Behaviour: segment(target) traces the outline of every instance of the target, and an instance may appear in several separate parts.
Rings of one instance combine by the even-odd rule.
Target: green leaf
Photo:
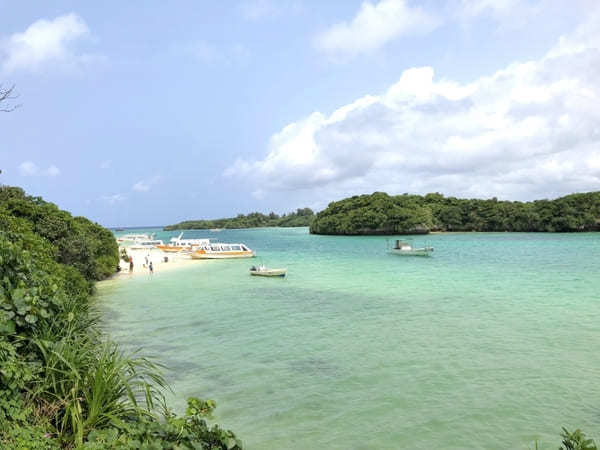
[[[0,323],[0,335],[7,335],[14,334],[15,332],[15,322],[12,320],[7,320],[9,321],[4,321]]]
[[[25,317],[25,321],[28,323],[33,324],[37,322],[37,317],[33,315],[29,314],[28,313]]]

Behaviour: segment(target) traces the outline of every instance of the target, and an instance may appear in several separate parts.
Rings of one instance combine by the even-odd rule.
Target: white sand
[[[187,255],[183,255],[176,253],[167,253],[157,249],[132,249],[125,247],[127,254],[133,258],[134,267],[132,273],[129,272],[129,264],[121,259],[119,263],[121,270],[117,276],[149,275],[149,269],[146,264],[146,257],[153,265],[154,273],[156,274],[183,267],[200,262],[200,260],[193,260]],[[164,256],[168,257],[168,262],[164,262]],[[120,247],[119,252],[122,252]]]

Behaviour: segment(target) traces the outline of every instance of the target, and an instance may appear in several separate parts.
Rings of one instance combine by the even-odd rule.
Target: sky
[[[0,0],[0,83],[18,95],[0,107],[19,106],[11,112],[0,112],[0,183],[20,186],[33,195],[39,195],[76,215],[83,215],[106,226],[164,225],[188,219],[228,217],[253,211],[285,213],[300,207],[325,208],[329,202],[352,195],[382,191],[392,194],[437,192],[458,197],[530,200],[600,189],[600,0],[350,0],[328,1],[290,0],[81,2],[77,1],[29,2]]]

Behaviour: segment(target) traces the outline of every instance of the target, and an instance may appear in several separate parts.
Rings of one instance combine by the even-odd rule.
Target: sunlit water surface
[[[306,228],[187,232],[185,237],[205,237],[224,242],[244,242],[260,255],[256,260],[193,261],[180,270],[161,273],[159,265],[153,278],[142,276],[102,283],[98,290],[99,307],[104,311],[106,332],[129,349],[140,348],[171,368],[166,375],[174,390],[168,401],[182,412],[187,396],[216,399],[216,421],[237,433],[248,449],[294,449],[325,448],[362,449],[407,448],[415,449],[534,448],[536,439],[542,448],[557,448],[561,426],[578,427],[600,439],[600,234],[465,233],[414,237],[413,244],[430,244],[436,248],[432,258],[405,257],[386,254],[386,237],[310,236]],[[251,278],[247,268],[260,260],[270,267],[288,267],[287,279]],[[156,238],[167,240],[178,233],[158,232]]]

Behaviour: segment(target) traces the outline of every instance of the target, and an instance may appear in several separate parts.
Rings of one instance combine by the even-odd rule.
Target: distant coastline
[[[163,231],[201,229],[240,229],[253,228],[276,227],[295,227],[310,226],[311,223],[315,216],[313,211],[309,208],[300,208],[293,212],[279,216],[273,212],[268,214],[264,214],[257,212],[249,213],[248,215],[240,214],[232,218],[228,218],[201,220],[190,220],[163,227]]]
[[[573,232],[600,231],[600,192],[594,192],[573,194],[552,200],[537,200],[529,202],[509,201],[500,201],[495,198],[489,199],[460,199],[436,193],[428,194],[424,196],[407,194],[394,196],[381,192],[376,192],[370,195],[355,196],[330,203],[327,208],[316,215],[310,226],[310,233],[315,234],[338,235],[376,235],[427,234],[431,232]]]

